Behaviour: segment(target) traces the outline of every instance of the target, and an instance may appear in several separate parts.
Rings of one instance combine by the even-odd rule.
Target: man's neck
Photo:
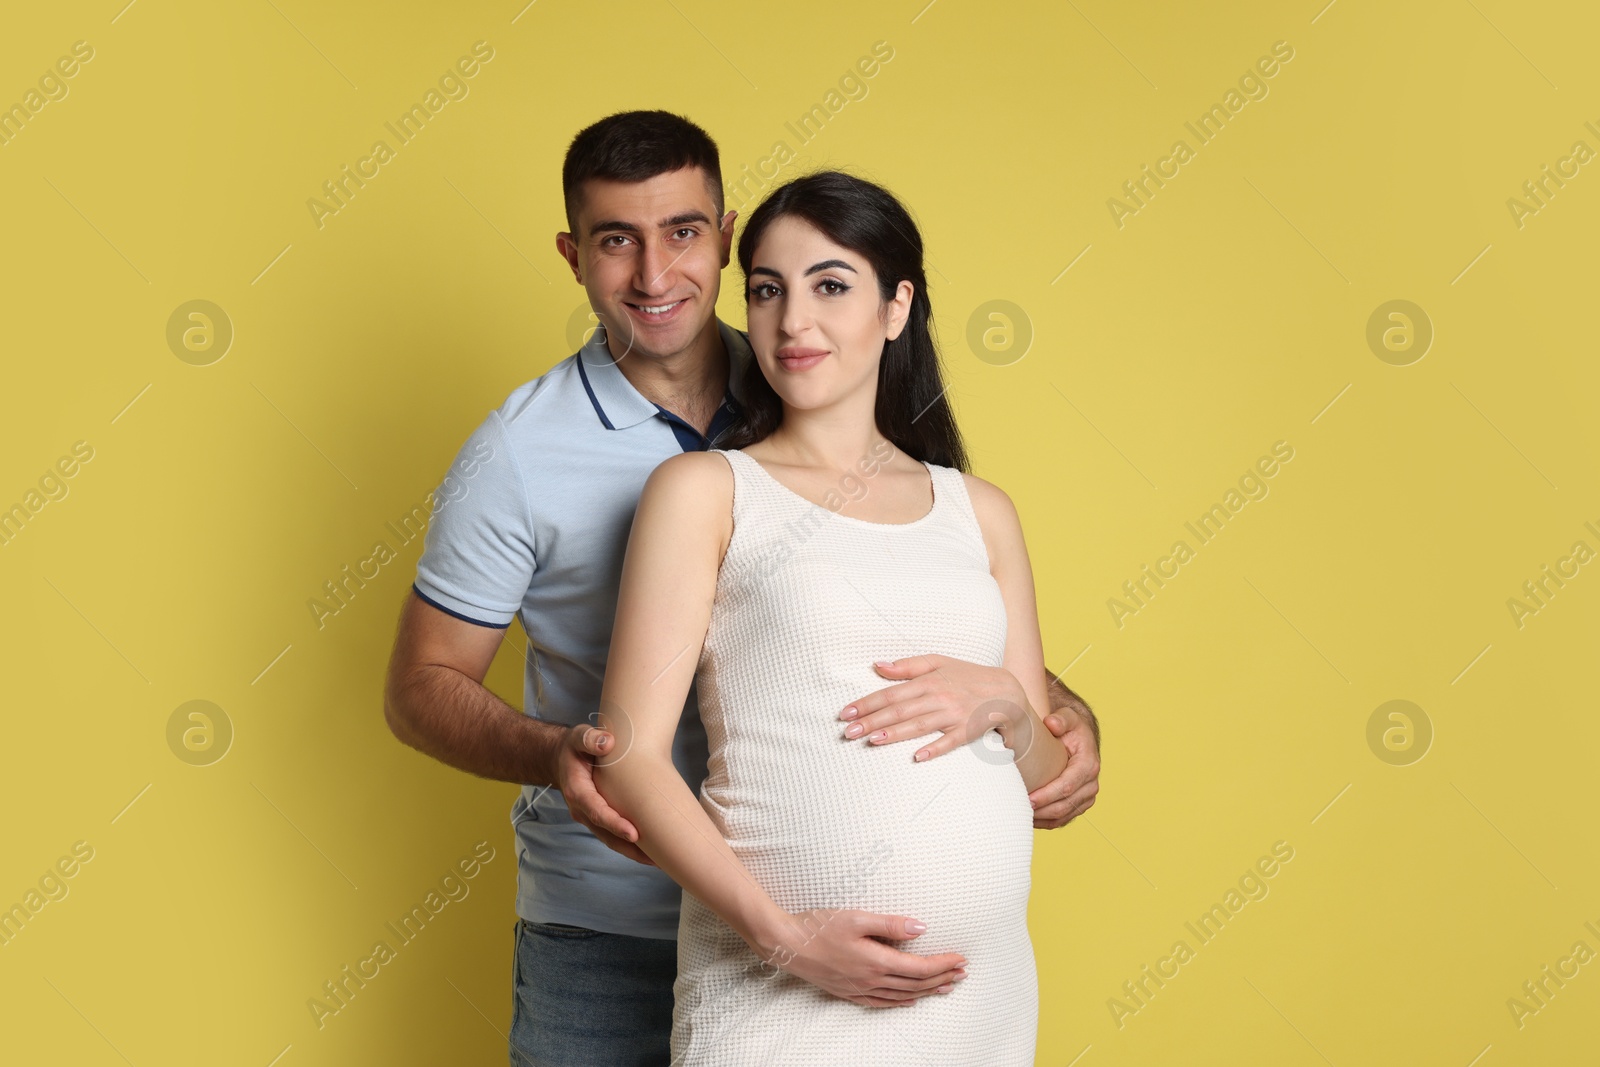
[[[714,316],[688,348],[669,356],[641,356],[633,354],[634,358],[621,358],[612,350],[612,358],[629,383],[644,396],[704,431],[722,399],[729,379],[729,356],[716,320]],[[609,350],[617,340],[608,336],[607,345]]]

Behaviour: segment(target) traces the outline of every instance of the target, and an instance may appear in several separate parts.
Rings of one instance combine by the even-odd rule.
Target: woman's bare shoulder
[[[1002,566],[1016,554],[1022,543],[1020,518],[1009,495],[992,483],[975,475],[963,473],[964,482],[993,566]]]
[[[640,508],[669,517],[674,525],[681,525],[685,534],[700,528],[717,532],[725,542],[730,529],[734,484],[732,468],[724,456],[708,451],[689,451],[667,458],[653,470],[646,482],[640,500]]]
[[[652,473],[651,478],[667,485],[675,492],[713,491],[723,487],[731,497],[733,486],[732,470],[728,460],[722,455],[709,450],[684,452],[670,457],[659,464]]]
[[[963,477],[969,497],[981,524],[988,530],[992,524],[998,527],[1003,524],[1016,522],[1016,509],[1009,495],[995,484],[975,475],[963,472]]]

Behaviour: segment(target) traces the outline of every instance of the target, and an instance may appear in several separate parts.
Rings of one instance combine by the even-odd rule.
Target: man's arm
[[[542,786],[555,784],[554,759],[567,728],[523,715],[481,684],[506,634],[506,628],[481,626],[459,620],[425,602],[413,590],[408,594],[399,621],[385,686],[385,718],[399,740],[453,767],[489,779]]]
[[[457,619],[423,601],[413,589],[402,610],[384,691],[384,714],[390,729],[402,742],[453,767],[493,780],[559,788],[573,815],[613,849],[644,864],[652,861],[636,848],[637,830],[600,797],[592,783],[592,757],[604,753],[613,739],[608,732],[585,725],[570,727],[533,718],[508,705],[481,684],[505,635],[504,628],[480,626]]]
[[[415,582],[402,609],[384,693],[385,719],[399,740],[454,767],[486,778],[559,789],[573,817],[615,851],[647,864],[651,861],[633,845],[637,831],[601,799],[592,784],[592,759],[611,738],[585,724],[569,728],[520,713],[483,687],[482,681],[538,570],[533,512],[516,451],[498,412],[490,412],[463,444],[431,500],[431,510]]]

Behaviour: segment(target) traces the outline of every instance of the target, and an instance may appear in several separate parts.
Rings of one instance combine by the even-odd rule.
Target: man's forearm
[[[466,675],[447,667],[431,665],[414,668],[386,697],[385,713],[392,730],[405,743],[453,767],[489,779],[539,786],[555,785],[556,756],[565,741],[567,726],[535,719],[516,710]]]

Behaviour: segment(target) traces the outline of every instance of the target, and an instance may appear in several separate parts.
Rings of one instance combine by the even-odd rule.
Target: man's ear
[[[558,252],[567,261],[572,272],[579,284],[583,283],[579,261],[579,252],[578,245],[569,232],[563,231],[556,234],[555,241]]]
[[[725,268],[731,261],[731,253],[734,230],[734,224],[738,214],[737,210],[729,210],[723,217],[720,223],[721,259],[721,266]]]

